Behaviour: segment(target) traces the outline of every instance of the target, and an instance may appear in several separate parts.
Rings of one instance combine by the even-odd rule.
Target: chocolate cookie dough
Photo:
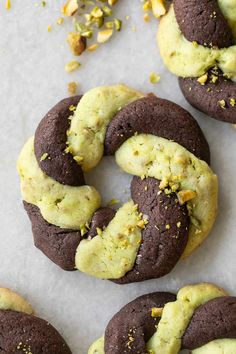
[[[177,354],[182,349],[191,350],[191,353],[196,354],[200,353],[209,354],[232,353],[236,352],[236,298],[227,295],[225,291],[210,283],[200,283],[198,284],[186,286],[179,290],[176,296],[169,293],[153,293],[142,296],[131,302],[120,310],[110,321],[105,331],[105,335],[91,345],[87,354],[134,354],[138,353],[143,354],[149,353],[156,354]]]
[[[188,101],[195,107],[212,117],[225,122],[236,124],[236,59],[236,4],[235,0],[231,1],[223,0],[218,1],[214,0],[208,1],[186,0],[174,0],[166,16],[162,18],[158,32],[158,42],[162,58],[170,71],[179,76],[179,82],[181,90]]]
[[[0,330],[1,334],[0,339],[0,352],[9,354],[12,353],[20,353],[31,354],[29,353],[40,354],[44,353],[51,354],[71,354],[71,351],[64,340],[54,327],[44,320],[34,316],[32,307],[19,296],[8,289],[0,288]]]
[[[199,126],[192,116],[178,105],[150,94],[146,95],[123,85],[98,87],[89,91],[82,96],[63,100],[52,109],[41,122],[34,137],[27,142],[21,151],[18,162],[18,169],[21,179],[21,189],[25,208],[31,220],[35,243],[50,259],[65,270],[77,269],[95,277],[112,280],[120,284],[160,277],[170,272],[180,258],[186,257],[199,245],[209,233],[215,220],[217,207],[217,178],[208,165],[210,158],[209,146]],[[83,172],[88,171],[97,165],[104,154],[115,155],[116,162],[125,171],[134,175],[131,185],[131,199],[117,210],[101,206],[101,196],[94,187],[86,185]],[[204,216],[201,211],[204,203]]]

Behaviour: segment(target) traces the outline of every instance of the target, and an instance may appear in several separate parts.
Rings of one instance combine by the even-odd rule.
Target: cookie
[[[192,116],[182,108],[172,102],[138,92],[123,85],[107,86],[90,90],[81,97],[63,100],[50,110],[37,129],[34,138],[30,138],[21,151],[18,162],[18,169],[21,179],[21,189],[25,208],[31,221],[35,244],[40,249],[54,262],[65,270],[78,270],[98,278],[109,279],[121,284],[139,281],[163,276],[171,271],[180,258],[187,257],[199,245],[209,233],[216,217],[217,201],[217,178],[209,167],[210,153],[208,144],[199,126]],[[123,171],[134,175],[131,185],[131,199],[117,210],[101,206],[101,198],[99,193],[94,187],[82,184],[84,173],[94,168],[105,154],[115,155],[116,161]],[[78,171],[83,172],[79,176],[75,170],[74,162],[78,165]],[[204,215],[200,212],[207,201]]]
[[[179,77],[179,85],[185,97],[192,105],[208,115],[221,121],[236,124],[236,85],[235,81],[236,77],[236,63],[235,59],[236,55],[236,5],[234,1],[231,3],[205,0],[200,2],[195,0],[174,0],[167,14],[162,19],[159,26],[158,35],[158,43],[161,55],[167,68],[173,73]]]
[[[179,290],[176,296],[167,292],[161,293],[158,292],[145,295],[140,297],[126,305],[111,319],[106,328],[105,335],[91,345],[87,354],[122,354],[170,353],[175,354],[179,353],[181,349],[190,350],[193,354],[206,353],[210,353],[219,354],[223,352],[232,353],[236,352],[236,298],[228,295],[224,290],[210,283],[201,283],[193,285],[188,285]]]
[[[40,354],[44,353],[53,354],[71,354],[71,351],[64,340],[54,327],[44,320],[35,316],[31,305],[17,294],[8,289],[0,288],[0,326],[1,330],[0,343],[1,352],[8,353],[29,353]]]

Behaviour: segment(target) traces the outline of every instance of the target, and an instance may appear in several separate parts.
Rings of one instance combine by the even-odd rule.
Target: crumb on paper
[[[161,78],[160,75],[156,74],[155,72],[151,72],[149,76],[150,83],[155,84],[159,82]]]
[[[77,92],[78,85],[77,83],[73,81],[74,82],[69,82],[68,85],[68,93],[71,95],[75,95]]]
[[[79,68],[81,65],[81,63],[77,61],[73,60],[71,61],[65,65],[65,71],[69,73],[70,73],[78,69],[79,69]]]

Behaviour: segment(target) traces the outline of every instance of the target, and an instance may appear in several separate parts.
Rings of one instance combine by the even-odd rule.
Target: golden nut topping
[[[111,37],[113,33],[113,29],[104,29],[106,30],[102,30],[98,32],[97,38],[97,42],[100,43],[104,43],[108,41]]]
[[[151,0],[152,10],[155,17],[158,18],[164,15],[165,14],[167,10],[165,5],[164,0]]]
[[[77,11],[79,7],[78,5],[78,1],[76,0],[68,0],[64,6],[63,6],[61,10],[63,15],[66,16],[73,16]]]
[[[163,312],[163,308],[159,308],[153,307],[155,308],[152,308],[151,316],[154,317],[161,317]]]
[[[194,199],[197,195],[197,193],[191,190],[183,190],[179,192],[178,191],[178,195],[177,193],[179,204],[181,205],[185,204],[188,201]]]
[[[72,95],[76,94],[77,90],[77,86],[76,82],[69,82],[68,85],[68,91],[70,95]]]
[[[77,56],[81,55],[85,50],[86,48],[86,38],[82,36],[81,35],[80,33],[76,32],[70,32],[67,37],[67,41],[69,44],[71,50],[74,55]]]

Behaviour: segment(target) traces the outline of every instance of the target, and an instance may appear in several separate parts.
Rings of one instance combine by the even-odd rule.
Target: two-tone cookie
[[[177,295],[165,292],[157,292],[141,296],[125,306],[111,319],[106,328],[105,335],[92,344],[87,354],[177,354],[183,349],[189,350],[189,353],[196,354],[232,354],[236,353],[236,297],[230,296],[222,289],[210,283],[201,283],[199,284],[185,286],[178,291]]]
[[[182,91],[187,100],[195,107],[212,117],[230,123],[236,123],[236,10],[236,0],[200,0],[174,0],[168,12],[160,21],[158,32],[158,43],[161,55],[167,68],[173,73],[179,77],[179,84]]]
[[[71,351],[64,340],[55,328],[45,320],[35,316],[32,306],[19,295],[8,289],[4,288],[0,288],[0,352],[8,354],[16,353],[33,354],[71,354]]]
[[[111,279],[121,284],[153,278],[157,278],[169,273],[181,257],[187,257],[202,243],[209,233],[215,220],[217,208],[217,177],[209,167],[210,155],[208,144],[198,124],[189,113],[174,103],[158,98],[152,94],[146,95],[123,85],[97,87],[85,93],[83,97],[76,97],[65,99],[52,108],[39,124],[34,137],[30,138],[21,151],[18,161],[18,170],[21,180],[21,189],[25,208],[31,221],[35,244],[39,248],[54,262],[67,271],[77,269],[90,275],[104,279]],[[114,155],[117,163],[124,172],[134,175],[131,185],[131,199],[117,210],[102,206],[99,192],[92,186],[86,185],[84,173],[98,165],[104,154]]]

